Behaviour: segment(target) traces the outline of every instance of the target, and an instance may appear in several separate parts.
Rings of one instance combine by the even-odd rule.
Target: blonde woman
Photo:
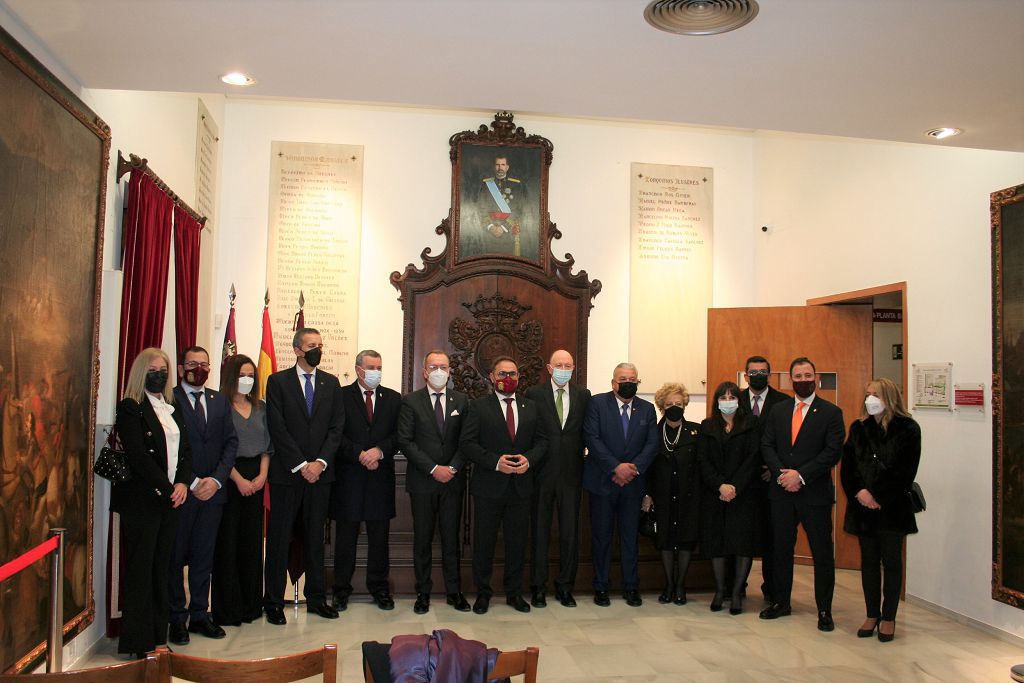
[[[877,628],[879,641],[888,642],[894,638],[895,622],[902,582],[902,547],[905,536],[918,531],[908,492],[916,475],[920,458],[921,442],[920,428],[907,411],[898,387],[890,379],[880,378],[868,383],[861,417],[852,424],[842,457],[841,474],[842,484],[848,498],[843,530],[858,536],[861,550],[861,574],[867,614],[867,619],[857,633],[858,637],[870,637]]]
[[[126,561],[122,609],[123,617],[118,651],[139,658],[167,640],[169,614],[169,577],[170,559],[177,528],[178,510],[185,500],[193,477],[188,439],[184,437],[181,415],[171,404],[170,360],[160,348],[146,348],[138,355],[131,366],[123,400],[116,407],[115,429],[126,454],[131,476],[128,481],[113,485],[110,508],[120,515]]]

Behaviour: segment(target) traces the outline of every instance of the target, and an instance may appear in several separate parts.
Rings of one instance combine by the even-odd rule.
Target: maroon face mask
[[[518,386],[518,378],[498,378],[495,382],[495,387],[498,392],[506,394],[513,394]]]
[[[209,369],[201,367],[185,370],[185,381],[192,386],[196,387],[200,387],[204,386],[209,376]]]

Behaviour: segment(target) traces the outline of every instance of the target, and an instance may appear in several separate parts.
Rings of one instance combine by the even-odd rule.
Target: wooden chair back
[[[150,652],[145,659],[112,665],[63,672],[27,675],[12,675],[0,674],[0,683],[24,683],[28,682],[41,683],[159,683],[160,677],[159,656]]]
[[[201,658],[158,649],[160,656],[161,672],[166,682],[172,677],[194,682],[237,683],[288,683],[321,674],[325,683],[337,683],[337,645],[329,644],[320,649],[297,654],[254,660],[225,660]]]
[[[536,683],[539,658],[539,647],[529,647],[524,650],[507,652],[501,652],[496,660],[494,668],[488,673],[488,681],[496,680],[520,675],[524,675],[524,683]],[[370,668],[368,662],[364,662],[364,683],[376,683]]]

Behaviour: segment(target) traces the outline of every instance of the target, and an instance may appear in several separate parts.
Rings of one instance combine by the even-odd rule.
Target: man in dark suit
[[[611,544],[614,526],[618,523],[624,600],[631,606],[640,606],[638,566],[638,532],[640,509],[644,492],[644,475],[658,453],[657,417],[652,403],[635,397],[640,382],[636,367],[630,363],[620,363],[614,370],[611,382],[612,391],[594,396],[588,407],[583,428],[585,444],[590,451],[583,469],[583,486],[590,492],[591,546],[594,569],[594,602],[599,606],[609,606]]]
[[[375,604],[382,610],[393,610],[394,602],[389,591],[389,539],[390,521],[395,515],[395,480],[394,455],[396,448],[395,432],[402,396],[396,391],[380,386],[382,374],[382,359],[378,351],[364,350],[358,353],[355,360],[356,381],[341,390],[345,421],[337,463],[337,472],[332,490],[332,515],[336,521],[333,606],[340,611],[345,610],[353,588],[351,582],[356,563],[356,548],[361,522],[365,523],[367,542],[366,586]]]
[[[536,479],[532,503],[532,540],[531,605],[545,608],[548,577],[549,542],[553,517],[557,514],[559,539],[559,572],[555,582],[555,596],[564,607],[575,607],[576,603],[572,594],[578,566],[578,533],[584,453],[583,436],[583,421],[591,395],[589,390],[570,381],[574,368],[574,359],[567,350],[558,350],[553,353],[547,366],[552,382],[532,387],[525,392],[525,396],[536,403],[545,422],[545,433],[549,440],[547,453],[534,475]]]
[[[471,490],[474,499],[473,573],[478,595],[472,610],[479,615],[487,612],[493,591],[490,584],[495,546],[500,528],[504,538],[504,586],[507,604],[521,612],[530,612],[530,605],[521,596],[533,481],[532,468],[539,464],[547,448],[543,423],[533,402],[516,395],[519,377],[517,363],[509,357],[500,357],[494,361],[489,377],[496,391],[470,403],[459,447],[474,465]]]
[[[764,356],[756,355],[747,358],[744,374],[748,387],[741,391],[739,399],[741,403],[749,406],[752,414],[756,419],[760,437],[763,433],[767,419],[774,405],[778,403],[791,400],[789,396],[768,385],[771,372],[770,362]],[[760,539],[762,582],[761,591],[766,603],[774,603],[774,557],[769,495],[771,473],[766,464],[762,466],[763,470],[761,480],[753,485],[752,492],[757,498],[758,506],[758,526]]]
[[[335,476],[335,457],[341,443],[345,419],[338,377],[317,368],[322,356],[322,337],[315,328],[301,328],[294,334],[293,345],[297,365],[270,375],[267,385],[267,404],[268,426],[275,451],[270,461],[269,477],[271,506],[268,526],[265,568],[265,599],[267,622],[282,626],[286,621],[283,611],[286,566],[292,531],[297,517],[302,519],[306,579],[304,591],[308,611],[329,619],[337,618],[339,612],[327,603],[324,582],[324,554],[323,533],[327,517],[331,485]]]
[[[204,387],[209,375],[209,355],[203,347],[193,346],[180,353],[178,368],[179,384],[173,391],[174,406],[183,413],[185,430],[191,450],[195,478],[190,485],[192,495],[188,496],[182,508],[170,565],[169,584],[170,605],[169,641],[182,646],[190,641],[189,632],[217,639],[225,637],[225,631],[211,619],[208,612],[209,594],[217,534],[226,497],[222,487],[228,480],[236,457],[238,442],[227,399],[220,393]],[[187,610],[184,583],[184,565],[188,565],[189,603]]]
[[[459,447],[462,424],[468,409],[468,399],[465,394],[447,388],[450,370],[448,354],[439,350],[431,350],[424,358],[422,375],[428,386],[404,396],[399,414],[397,432],[398,446],[407,459],[406,488],[410,496],[413,525],[413,547],[417,597],[414,606],[414,612],[420,615],[429,611],[432,582],[432,547],[436,526],[440,532],[442,565],[447,603],[459,611],[469,611],[470,607],[461,590],[459,533],[466,477],[466,461]]]
[[[807,357],[800,357],[791,362],[790,373],[796,399],[775,404],[768,417],[762,439],[762,455],[772,474],[769,493],[774,534],[774,602],[760,613],[761,619],[773,619],[791,614],[793,558],[798,522],[805,528],[814,562],[814,579],[819,631],[832,631],[834,627],[831,611],[835,577],[832,537],[832,509],[836,499],[830,471],[839,462],[845,433],[842,411],[835,405],[815,395],[817,384],[815,366]]]

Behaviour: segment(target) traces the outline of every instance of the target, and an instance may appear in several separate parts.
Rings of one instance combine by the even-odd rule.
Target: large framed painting
[[[104,204],[110,143],[110,129],[7,33],[0,30],[0,199],[0,493],[0,562],[7,562],[46,540],[50,528],[66,527],[63,631],[67,641],[93,621],[92,463],[98,377],[98,331]],[[21,672],[38,664],[44,656],[48,629],[49,563],[43,559],[0,584],[0,671]]]
[[[470,259],[491,257],[520,259],[543,268],[546,264],[546,239],[549,228],[547,205],[548,173],[552,158],[552,144],[538,135],[529,135],[512,124],[512,115],[505,113],[498,115],[490,128],[482,125],[478,131],[456,134],[450,141],[453,166],[452,207],[454,230],[454,253],[456,264]]]
[[[992,598],[1024,609],[1024,184],[991,193],[993,309],[993,557]]]

